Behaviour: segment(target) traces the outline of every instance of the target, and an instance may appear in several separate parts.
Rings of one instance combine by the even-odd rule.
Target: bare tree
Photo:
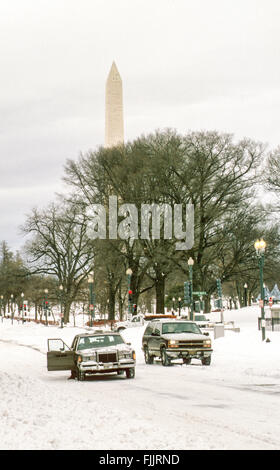
[[[60,204],[53,204],[41,211],[34,209],[27,219],[22,229],[23,233],[31,237],[27,242],[25,246],[25,250],[28,257],[30,272],[34,274],[43,274],[55,276],[63,288],[64,321],[69,322],[69,314],[71,306],[89,273],[93,268],[94,254],[92,245],[87,235],[87,218],[84,212],[76,205],[63,202]]]

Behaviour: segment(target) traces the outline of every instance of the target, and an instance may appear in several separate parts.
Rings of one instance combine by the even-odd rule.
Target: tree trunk
[[[109,302],[108,306],[109,314],[109,320],[115,320],[115,295],[113,294],[112,293],[109,297]]]
[[[121,286],[120,284],[118,291],[118,299],[119,315],[119,320],[122,321],[123,319],[123,302],[122,295]]]
[[[205,298],[204,307],[204,313],[210,313],[211,311],[211,301],[210,303],[211,299],[210,296],[206,296]]]
[[[64,319],[64,324],[69,323],[70,316],[70,312],[72,301],[68,299],[66,299],[64,303],[63,315]]]
[[[156,293],[156,313],[159,313],[164,314],[165,310],[164,311],[165,297],[165,280],[163,276],[162,275],[158,275],[160,276],[156,279],[155,285]]]

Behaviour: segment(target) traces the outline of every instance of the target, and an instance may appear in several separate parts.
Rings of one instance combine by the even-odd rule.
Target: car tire
[[[78,381],[84,381],[85,379],[85,373],[79,370],[78,369],[77,377]]]
[[[126,377],[129,379],[131,379],[135,377],[135,368],[128,368],[130,369],[126,369]]]
[[[210,357],[204,358],[201,360],[202,364],[202,365],[209,366],[210,366],[211,362],[211,355]]]
[[[183,361],[183,363],[187,365],[191,364],[191,358],[184,358]]]
[[[116,330],[119,332],[120,332],[126,329],[125,327],[120,327]]]
[[[150,355],[148,348],[149,347],[145,347],[144,349],[144,353],[145,363],[148,364],[153,364],[154,360],[154,357]]]
[[[166,348],[162,348],[161,351],[161,355],[162,365],[166,367],[171,365],[171,363],[170,359],[167,354],[166,352]]]

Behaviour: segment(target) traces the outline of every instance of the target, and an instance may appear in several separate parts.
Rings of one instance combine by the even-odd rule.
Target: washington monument
[[[124,133],[123,110],[123,103],[122,80],[117,68],[115,62],[113,62],[106,82],[105,103],[105,147],[111,147],[125,143],[124,142]]]

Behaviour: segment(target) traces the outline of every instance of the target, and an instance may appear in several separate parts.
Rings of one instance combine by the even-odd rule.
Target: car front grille
[[[179,347],[182,348],[203,348],[203,341],[196,341],[192,340],[194,341],[179,341]]]
[[[115,353],[102,353],[98,354],[98,362],[106,363],[113,362],[117,362],[117,354]]]

